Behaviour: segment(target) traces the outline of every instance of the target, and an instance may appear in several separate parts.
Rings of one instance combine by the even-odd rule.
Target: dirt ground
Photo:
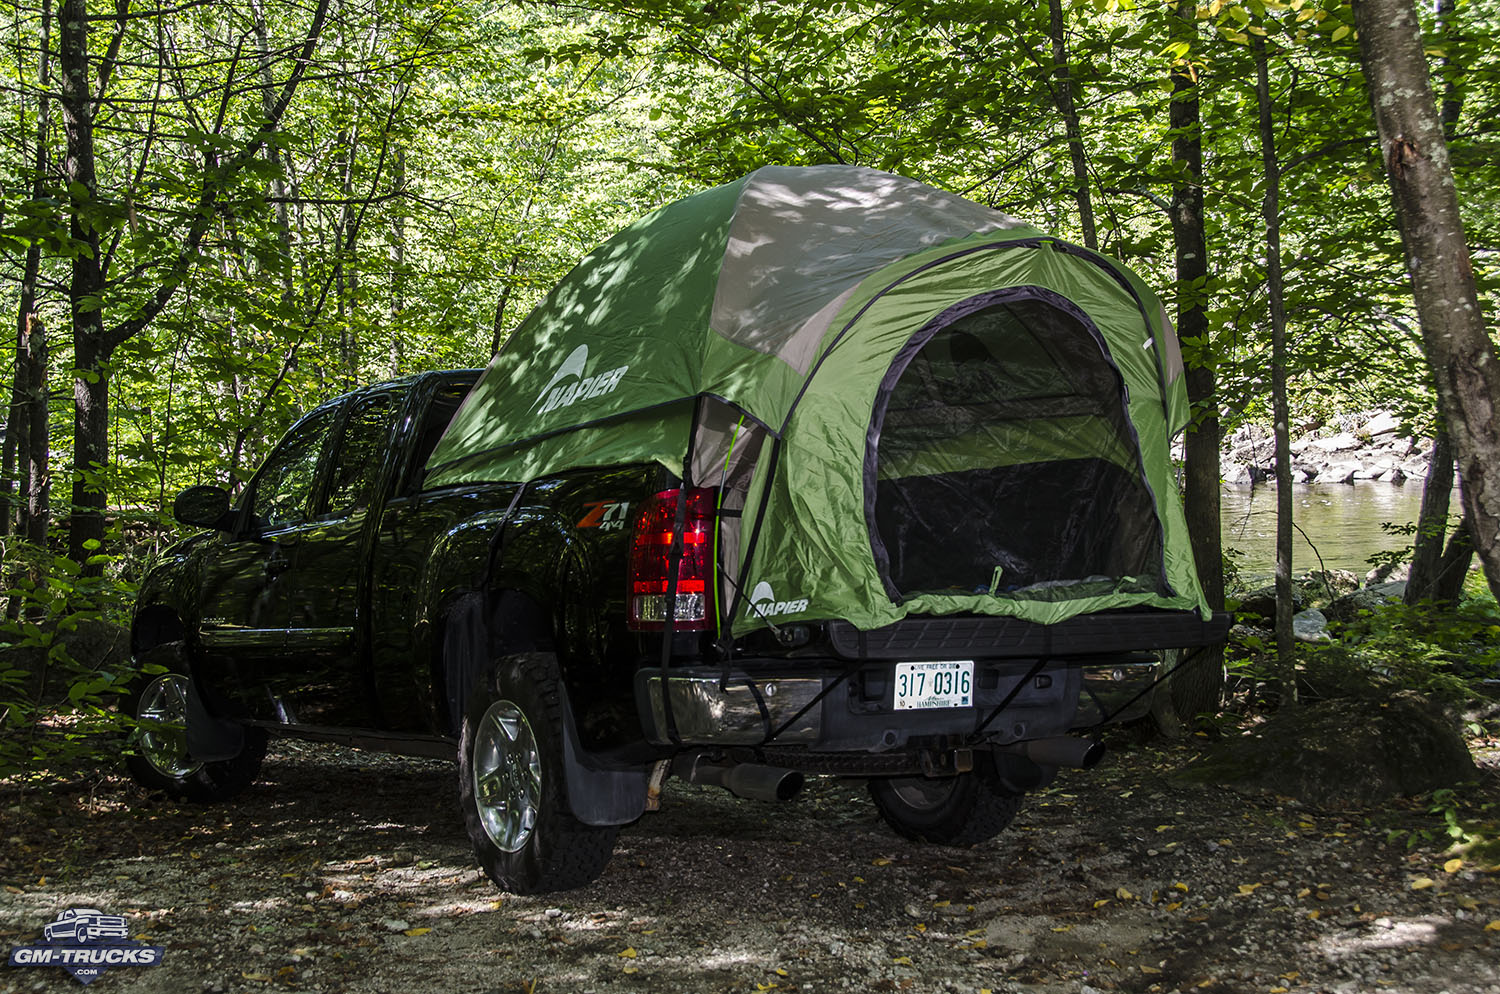
[[[111,775],[47,794],[0,789],[0,939],[7,950],[40,938],[41,926],[67,907],[85,906],[128,917],[133,935],[165,949],[162,966],[111,968],[91,989],[138,992],[605,992],[884,991],[1061,994],[1098,992],[1500,992],[1500,868],[1454,856],[1427,799],[1370,810],[1320,811],[1283,798],[1173,780],[1202,742],[1116,749],[1098,770],[1068,773],[1028,801],[1012,830],[975,850],[942,849],[906,843],[882,826],[860,782],[814,779],[800,798],[779,806],[739,800],[717,789],[671,784],[661,810],[624,829],[604,877],[581,891],[533,898],[501,895],[475,868],[456,808],[453,766],[298,743],[274,744],[262,784],[223,807],[176,806]],[[62,991],[78,984],[59,967],[0,966],[0,991]],[[1481,751],[1481,796],[1500,801],[1500,750]]]

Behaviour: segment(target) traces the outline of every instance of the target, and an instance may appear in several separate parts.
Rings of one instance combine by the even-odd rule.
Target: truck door
[[[235,530],[216,534],[203,558],[199,638],[209,665],[198,673],[224,696],[234,697],[256,717],[276,718],[268,686],[285,653],[288,610],[281,580],[290,564],[289,555],[308,522],[323,463],[323,454],[340,411],[337,404],[316,410],[291,428],[264,462],[246,491]]]
[[[286,558],[276,594],[287,610],[285,654],[278,683],[291,717],[299,724],[373,728],[373,682],[356,640],[370,553],[365,543],[367,527],[379,511],[379,490],[394,452],[392,437],[396,414],[406,392],[397,390],[355,396],[330,449],[326,485],[313,503],[313,514],[305,524],[280,540]]]

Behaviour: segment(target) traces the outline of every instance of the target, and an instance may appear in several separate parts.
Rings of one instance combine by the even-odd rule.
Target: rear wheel
[[[574,817],[567,802],[563,740],[562,694],[555,657],[549,653],[523,653],[501,657],[491,678],[474,690],[465,711],[459,749],[460,798],[468,835],[485,873],[502,889],[519,895],[564,890],[585,886],[598,877],[611,857],[617,826],[587,826]]]
[[[266,749],[266,735],[262,729],[245,729],[243,750],[229,760],[197,761],[189,753],[186,736],[188,677],[178,672],[142,675],[133,683],[122,705],[136,723],[129,740],[132,751],[126,755],[126,769],[136,782],[147,789],[162,791],[175,798],[207,803],[227,800],[244,791],[258,777]],[[182,662],[176,646],[170,645],[153,650],[141,659],[145,662],[169,660]]]
[[[1021,796],[1007,789],[998,781],[988,757],[981,757],[977,770],[948,777],[900,777],[869,780],[870,793],[883,820],[897,833],[911,840],[949,846],[966,847],[987,841],[1007,828],[1019,810]]]

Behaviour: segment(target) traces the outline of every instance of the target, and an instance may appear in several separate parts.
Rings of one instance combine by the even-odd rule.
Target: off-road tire
[[[181,643],[171,643],[149,650],[138,658],[138,662],[169,667],[168,673],[145,673],[133,681],[120,706],[137,724],[128,737],[125,764],[130,777],[147,790],[160,791],[175,799],[203,803],[224,802],[240,794],[258,778],[266,751],[267,737],[263,729],[245,728],[243,749],[238,755],[226,760],[195,762],[187,753],[185,733],[185,701],[188,679],[181,671],[183,662]]]
[[[573,816],[567,800],[563,746],[563,705],[557,661],[552,653],[530,652],[504,656],[497,661],[491,675],[472,692],[465,708],[458,753],[460,801],[467,831],[481,868],[501,889],[518,895],[575,889],[586,885],[600,876],[611,857],[618,826],[587,826]],[[487,798],[484,815],[481,811],[481,798]]]
[[[911,777],[879,778],[869,780],[869,791],[882,818],[896,833],[910,840],[945,846],[970,847],[994,838],[1008,827],[1019,810],[1022,797],[1006,789],[998,782],[990,756],[976,756],[976,769],[970,772],[942,778]]]

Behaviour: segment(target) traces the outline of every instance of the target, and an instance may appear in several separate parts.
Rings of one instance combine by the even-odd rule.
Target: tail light
[[[663,631],[667,618],[674,532],[680,490],[673,489],[659,492],[645,502],[635,517],[628,567],[628,626],[633,631]],[[705,630],[714,627],[713,552],[715,491],[704,487],[686,490],[681,557],[678,562],[675,590],[675,630]]]

